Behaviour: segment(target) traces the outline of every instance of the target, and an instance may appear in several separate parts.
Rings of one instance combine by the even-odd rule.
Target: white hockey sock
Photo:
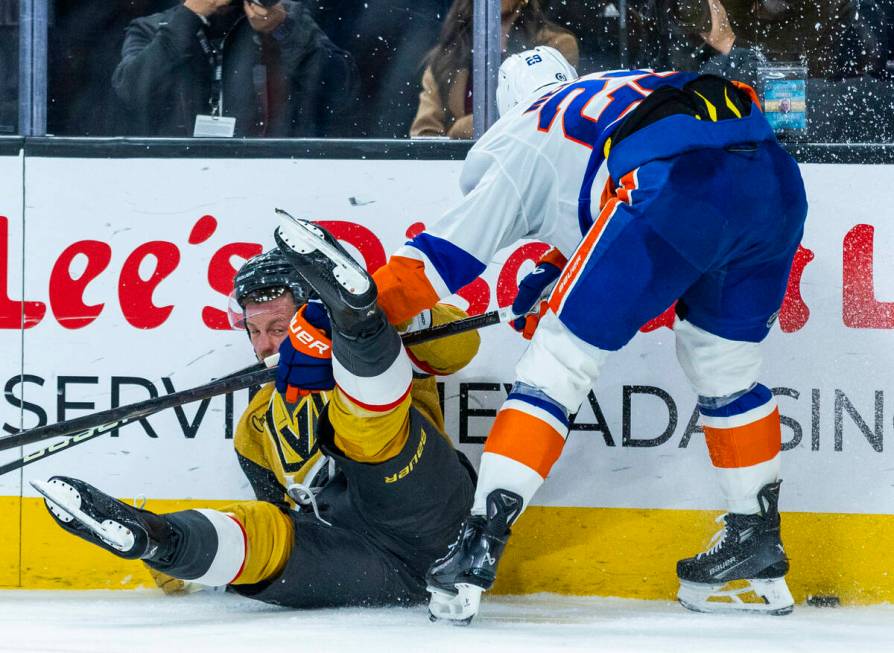
[[[761,510],[757,496],[762,486],[778,481],[780,470],[780,454],[776,454],[772,459],[748,467],[732,468],[716,468],[722,492],[726,500],[728,512],[740,514],[758,514]]]
[[[523,509],[527,507],[533,496],[542,484],[544,480],[538,473],[526,465],[506,456],[488,452],[482,454],[474,502],[471,512],[476,515],[486,515],[486,498],[493,490],[500,489],[509,490],[521,496],[524,502]]]
[[[216,587],[226,585],[234,581],[240,574],[246,559],[247,547],[246,535],[241,524],[233,517],[226,513],[209,509],[198,509],[194,511],[203,515],[211,524],[217,536],[217,547],[209,567],[201,576],[189,580],[201,584]]]
[[[333,340],[333,375],[338,386],[353,403],[373,412],[383,412],[391,410],[405,398],[411,387],[412,379],[412,368],[410,360],[396,332],[388,327],[373,338],[352,341],[335,334]]]

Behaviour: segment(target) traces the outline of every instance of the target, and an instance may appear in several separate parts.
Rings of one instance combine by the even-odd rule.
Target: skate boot
[[[778,510],[779,482],[765,485],[757,495],[762,512],[753,515],[728,513],[717,520],[725,525],[714,537],[709,550],[678,562],[677,570],[680,586],[677,598],[684,607],[697,612],[757,612],[778,615],[790,614],[793,609],[793,600],[784,578],[789,566],[780,538],[780,516]]]
[[[521,512],[523,501],[520,496],[510,491],[498,489],[491,492],[487,498],[487,517],[472,514],[462,525],[457,540],[453,542],[445,556],[435,562],[426,574],[427,588],[431,595],[429,607],[431,621],[443,620],[464,625],[469,624],[478,611],[482,592],[489,590],[495,579],[498,562],[511,532],[509,528]]]
[[[327,309],[334,327],[344,336],[353,339],[379,327],[384,318],[376,303],[377,289],[371,277],[362,266],[353,259],[330,233],[312,222],[295,218],[280,209],[276,209],[280,219],[280,226],[274,231],[274,238],[279,248],[295,269],[316,292]]]
[[[46,506],[55,521],[65,530],[122,558],[152,561],[162,559],[172,551],[176,544],[174,531],[166,519],[151,512],[130,506],[107,495],[85,482],[74,478],[55,476],[46,481],[30,481],[31,485],[44,497]]]

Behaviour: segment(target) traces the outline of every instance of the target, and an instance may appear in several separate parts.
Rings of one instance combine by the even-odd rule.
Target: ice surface
[[[713,653],[799,651],[856,653],[894,650],[894,606],[831,608],[796,607],[795,614],[786,617],[697,615],[669,602],[536,595],[523,597],[488,597],[476,622],[467,628],[428,623],[426,608],[295,611],[268,606],[233,595],[203,593],[171,598],[152,591],[125,591],[61,592],[0,590],[0,651],[105,652],[169,652],[180,651],[224,653],[233,651],[309,653],[344,651],[352,653],[436,651],[455,653],[548,651]]]

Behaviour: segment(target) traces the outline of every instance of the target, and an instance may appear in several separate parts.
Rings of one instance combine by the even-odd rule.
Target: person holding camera
[[[473,0],[454,0],[444,22],[438,42],[425,57],[417,112],[409,131],[411,137],[448,137],[454,139],[471,139],[473,135],[473,96],[471,67],[472,61]],[[542,44],[555,48],[575,67],[579,62],[579,48],[577,39],[573,33],[547,18],[541,0],[501,0],[501,50],[504,57]]]
[[[292,0],[187,0],[171,9],[132,21],[126,31],[121,60],[112,77],[113,89],[127,107],[131,120],[128,133],[141,136],[270,137],[317,137],[349,134],[357,82],[356,65],[348,53],[335,46],[317,25],[303,5]]]
[[[635,5],[631,15],[631,34],[634,45],[632,58],[635,66],[659,69],[686,70],[732,77],[750,84],[756,84],[757,68],[767,61],[762,52],[753,47],[754,38],[753,29],[744,29],[741,13],[750,11],[750,0],[647,0]]]

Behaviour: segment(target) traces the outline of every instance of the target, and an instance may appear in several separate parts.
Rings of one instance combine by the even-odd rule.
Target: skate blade
[[[130,551],[134,545],[134,536],[130,530],[111,520],[106,520],[101,523],[92,518],[80,509],[81,501],[80,493],[74,487],[57,479],[52,479],[48,482],[33,480],[29,481],[30,485],[44,497],[48,509],[65,524],[75,521],[91,531],[98,537],[114,548],[123,551]]]
[[[747,579],[724,584],[706,584],[681,581],[677,596],[678,600],[683,607],[696,612],[711,613],[759,613],[779,616],[789,614],[793,611],[794,602],[784,578],[774,579]]]
[[[297,219],[284,210],[278,208],[274,210],[280,217],[279,235],[293,250],[301,254],[307,254],[317,250],[335,264],[332,273],[336,280],[345,290],[355,295],[362,295],[370,289],[370,278],[363,272],[358,263],[328,243],[318,229],[308,222]]]
[[[434,622],[440,621],[458,625],[469,625],[479,610],[481,594],[484,590],[480,587],[465,583],[459,583],[455,586],[457,591],[455,595],[429,585],[427,589],[431,595],[429,606],[430,620]]]

